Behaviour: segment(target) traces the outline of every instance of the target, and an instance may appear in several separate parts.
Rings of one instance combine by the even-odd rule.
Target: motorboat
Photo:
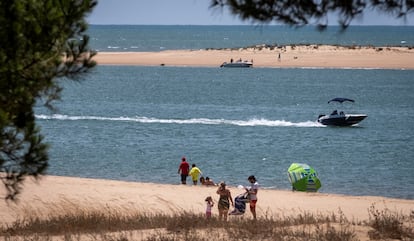
[[[227,62],[222,63],[220,67],[241,68],[246,68],[253,67],[253,62],[251,61],[243,61],[239,60],[234,62],[233,61]]]
[[[360,122],[366,118],[368,116],[365,114],[346,114],[342,111],[338,112],[339,111],[335,110],[331,113],[332,114],[326,115],[323,114],[318,116],[318,122],[324,125],[333,126],[351,126],[356,124]],[[342,104],[344,101],[354,102],[354,100],[346,98],[335,98],[327,102],[329,103],[334,102],[338,102]]]
[[[332,113],[329,115],[320,115],[318,118],[318,122],[324,125],[343,126],[349,126],[354,125],[360,122],[368,116],[364,114],[346,114],[342,111],[338,113],[335,109],[336,113]]]

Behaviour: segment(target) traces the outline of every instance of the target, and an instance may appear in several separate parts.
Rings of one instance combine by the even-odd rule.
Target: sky
[[[92,13],[87,19],[90,24],[119,24],[142,25],[245,25],[254,24],[251,22],[242,21],[237,17],[232,15],[225,9],[213,9],[209,8],[211,0],[98,0],[98,4],[95,8]],[[352,21],[350,25],[414,25],[414,14],[411,14],[407,20],[395,19],[384,14],[379,14],[375,12],[367,12],[363,17]],[[337,20],[329,18],[329,25],[337,25]]]

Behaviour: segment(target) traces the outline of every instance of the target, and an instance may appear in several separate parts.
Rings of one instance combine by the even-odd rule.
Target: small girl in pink
[[[211,196],[209,196],[205,199],[206,205],[206,218],[209,219],[211,218],[211,212],[212,208],[214,205],[214,201],[213,201]]]

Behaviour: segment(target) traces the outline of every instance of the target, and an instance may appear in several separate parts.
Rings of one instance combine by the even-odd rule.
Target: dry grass
[[[400,213],[393,212],[388,209],[381,210],[377,210],[373,204],[369,210],[370,219],[368,224],[374,229],[369,232],[370,239],[387,239],[410,240],[414,240],[414,233],[413,229],[414,217],[414,212],[409,216],[405,216]]]
[[[414,239],[412,228],[414,221],[414,214],[409,217],[394,213],[389,210],[377,210],[373,205],[369,210],[371,219],[365,223],[354,224],[349,221],[340,210],[335,214],[327,216],[311,214],[305,212],[297,216],[283,217],[266,217],[255,220],[241,216],[237,217],[230,217],[229,222],[221,221],[214,217],[207,221],[203,214],[188,213],[184,212],[173,215],[157,214],[128,209],[115,209],[107,207],[89,208],[83,208],[73,204],[64,203],[52,206],[50,215],[42,215],[36,210],[27,213],[27,217],[18,220],[11,224],[0,227],[0,239],[9,241],[26,240],[36,241],[41,240],[91,240],[124,241],[138,240],[155,241],[197,240],[201,241],[214,240],[320,240],[359,240],[355,227],[365,226],[367,235],[372,239],[391,239],[410,240]]]

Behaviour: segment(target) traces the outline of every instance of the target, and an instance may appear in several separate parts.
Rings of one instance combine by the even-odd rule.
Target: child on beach
[[[206,218],[209,219],[211,218],[211,212],[212,208],[214,205],[214,201],[213,201],[211,196],[209,196],[205,199],[206,203]]]
[[[215,186],[216,185],[208,176],[207,178],[206,176],[204,185],[211,186]]]
[[[209,186],[216,186],[216,185],[209,177],[203,178],[205,177],[200,177],[200,182],[202,185]]]

